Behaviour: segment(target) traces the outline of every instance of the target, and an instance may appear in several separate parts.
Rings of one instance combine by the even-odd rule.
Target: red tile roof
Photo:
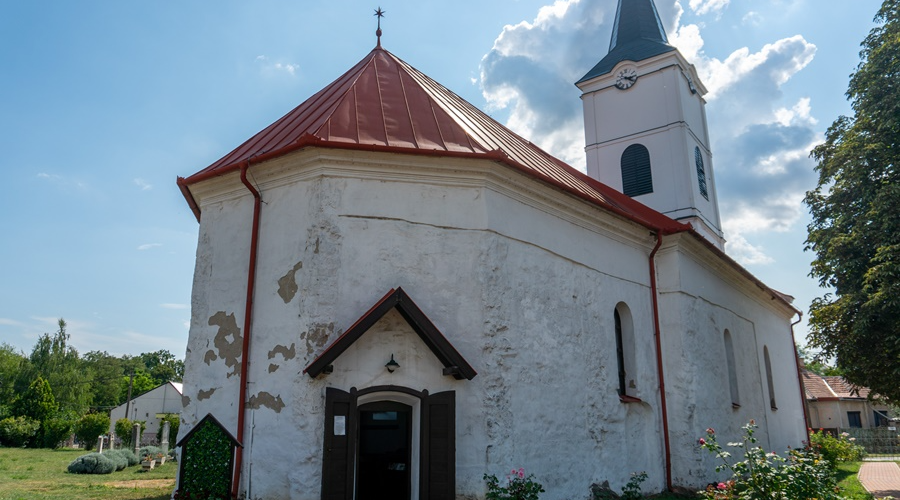
[[[835,376],[822,376],[806,370],[802,371],[804,385],[806,389],[806,397],[811,400],[846,399],[865,399],[870,395],[870,390],[865,387],[856,387],[846,381],[843,377]]]
[[[454,93],[384,49],[376,47],[349,71],[278,120],[208,167],[179,182],[192,207],[193,201],[185,187],[203,180],[239,169],[244,164],[261,162],[309,146],[375,150],[412,154],[477,157],[498,161],[650,228],[667,233],[687,231],[691,228],[672,219],[591,178],[552,156],[508,129]]]

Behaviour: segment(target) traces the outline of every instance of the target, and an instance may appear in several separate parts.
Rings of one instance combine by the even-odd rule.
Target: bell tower
[[[582,92],[585,126],[587,169],[588,175],[672,218],[691,225],[700,234],[722,250],[724,246],[718,207],[703,95],[708,91],[699,80],[695,69],[668,41],[653,0],[619,0],[608,53],[576,84]]]

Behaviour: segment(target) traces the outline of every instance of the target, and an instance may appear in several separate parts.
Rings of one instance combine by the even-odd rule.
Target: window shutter
[[[324,437],[323,472],[322,477],[322,500],[352,500],[353,492],[353,472],[355,450],[354,448],[356,428],[355,415],[355,398],[350,393],[329,387],[326,391],[326,411]],[[339,425],[342,417],[344,425]],[[336,432],[336,420],[339,424]]]
[[[632,144],[626,148],[621,157],[621,167],[623,186],[623,193],[628,196],[633,197],[653,192],[652,177],[649,152],[647,148],[640,144]]]
[[[420,498],[432,500],[455,500],[455,391],[447,391],[428,396],[423,400],[422,413],[422,427],[421,480]]]

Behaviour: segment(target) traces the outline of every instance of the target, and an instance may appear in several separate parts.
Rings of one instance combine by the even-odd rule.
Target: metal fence
[[[862,446],[868,454],[865,460],[900,460],[900,430],[896,427],[876,427],[878,428],[862,429],[857,428],[843,429],[841,430],[849,434],[848,438],[853,440],[855,444]]]

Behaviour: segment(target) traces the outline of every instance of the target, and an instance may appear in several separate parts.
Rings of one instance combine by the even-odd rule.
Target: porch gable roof
[[[388,312],[392,309],[397,310],[444,366],[444,375],[451,375],[458,380],[465,379],[470,380],[478,374],[401,287],[396,289],[392,289],[378,301],[349,328],[310,363],[303,371],[313,378],[321,374],[346,350]]]

